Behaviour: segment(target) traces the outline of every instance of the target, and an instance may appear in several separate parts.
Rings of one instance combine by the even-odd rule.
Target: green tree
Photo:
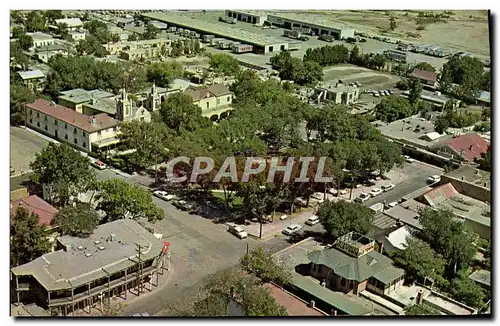
[[[349,59],[349,63],[354,64],[359,64],[361,59],[361,56],[359,47],[356,44],[351,50]]]
[[[419,281],[422,282],[426,276],[435,279],[443,274],[445,263],[443,259],[431,249],[430,245],[416,238],[407,238],[406,241],[407,241],[405,250],[398,252],[394,258],[395,263],[405,270],[407,272],[407,276]]]
[[[10,228],[10,253],[11,265],[14,266],[22,265],[31,261],[50,251],[51,245],[47,237],[45,226],[39,224],[39,217],[34,213],[30,213],[23,207],[18,207],[14,214],[11,213]]]
[[[192,103],[192,98],[188,95],[181,93],[170,95],[165,102],[163,102],[160,111],[160,115],[164,123],[171,129],[175,130],[179,135],[183,130],[192,131],[196,129],[210,126],[210,123],[208,119],[202,116],[202,109],[198,106]]]
[[[377,153],[380,158],[379,162],[380,164],[378,168],[380,175],[390,171],[395,165],[400,166],[403,162],[402,156],[401,147],[397,145],[393,142],[389,142],[388,140],[380,138],[382,139],[376,141]]]
[[[143,35],[143,39],[147,40],[151,39],[155,39],[160,32],[160,29],[155,26],[151,23],[147,23],[145,26],[145,31]]]
[[[124,146],[129,149],[135,149],[135,152],[129,156],[129,160],[132,164],[134,169],[143,169],[155,164],[159,163],[166,157],[166,145],[170,137],[169,131],[164,124],[153,122],[148,123],[142,122],[136,120],[136,121],[127,122],[121,125],[119,138]]]
[[[63,13],[62,15],[62,10],[46,10],[44,13],[45,17],[50,24],[55,24],[55,21],[59,19],[63,19],[64,17]]]
[[[76,50],[79,55],[94,55],[97,57],[103,57],[110,53],[104,48],[104,47],[101,43],[96,37],[92,35],[88,35],[84,40],[80,40],[78,44],[76,46]]]
[[[418,102],[418,101],[422,92],[422,86],[419,80],[415,78],[410,78],[409,83],[409,90],[408,101],[412,107],[413,106]]]
[[[87,203],[77,203],[73,206],[67,206],[61,209],[56,215],[53,224],[59,226],[63,234],[82,238],[90,236],[99,223],[100,218],[95,210]]]
[[[391,17],[390,20],[390,27],[389,27],[391,31],[395,30],[397,26],[396,21],[394,17]]]
[[[419,69],[419,70],[435,72],[436,71],[435,67],[427,62],[423,61],[424,62],[420,62],[414,66],[414,69]]]
[[[99,192],[96,197],[98,204],[97,208],[106,213],[103,223],[125,218],[131,218],[135,219],[142,218],[146,218],[151,222],[163,219],[164,213],[154,202],[151,193],[147,190],[136,185],[127,183],[119,179],[110,179],[103,182],[99,183],[98,188]]]
[[[47,30],[45,19],[43,12],[35,10],[31,10],[26,16],[26,21],[25,19],[24,26],[25,26],[27,31],[30,32],[44,31]]]
[[[474,234],[468,230],[462,221],[457,221],[453,213],[447,210],[440,210],[426,209],[420,213],[420,222],[422,226],[422,230],[418,234],[420,238],[428,243],[435,252],[441,255],[446,262],[448,275],[453,275],[460,269],[469,265],[475,254],[476,250],[473,244],[474,238]]]
[[[35,100],[35,96],[32,91],[23,85],[14,85],[10,84],[10,111],[11,117],[15,114],[22,117],[21,123],[25,122],[24,121],[25,112],[25,104],[31,103]]]
[[[168,88],[174,79],[183,76],[184,72],[183,66],[179,62],[173,61],[166,61],[164,62],[156,62],[152,64],[148,67],[147,72],[148,81],[153,82],[160,87]]]
[[[62,206],[68,205],[71,197],[75,197],[80,193],[85,192],[91,189],[95,183],[95,173],[89,166],[90,160],[64,143],[60,144],[50,143],[37,154],[34,161],[30,163],[30,168],[33,172],[32,178],[34,182],[47,185],[53,192],[53,200]]]
[[[31,47],[33,46],[33,40],[31,36],[26,34],[22,34],[21,36],[20,34],[18,41],[17,41],[19,45],[22,50],[26,51]]]
[[[61,38],[71,40],[69,33],[68,25],[65,23],[61,23],[57,24],[57,32]]]
[[[433,308],[427,305],[421,305],[415,304],[406,308],[404,312],[404,315],[411,316],[417,316],[426,315],[437,316],[441,315],[441,313]]]
[[[468,278],[468,274],[466,270],[463,270],[459,272],[457,277],[453,279],[450,288],[452,297],[461,302],[463,302],[470,306],[476,308],[481,308],[484,304],[485,293],[482,287],[474,282],[474,281]]]
[[[25,34],[25,30],[23,26],[14,26],[12,30],[12,38],[17,39],[21,37],[21,36]]]
[[[485,170],[487,171],[491,171],[492,164],[491,161],[491,145],[489,145],[487,151],[483,153],[481,153],[481,157],[482,158],[478,159],[479,165],[480,168]]]
[[[100,44],[104,44],[109,42],[116,41],[116,36],[115,36],[109,31],[108,26],[104,22],[96,20],[92,20],[84,23],[84,28],[89,31],[90,34],[95,37]]]
[[[138,35],[136,34],[133,34],[129,35],[127,40],[130,41],[138,41],[140,39]]]
[[[216,73],[224,75],[233,75],[231,76],[237,75],[240,69],[238,60],[232,56],[228,54],[212,54],[210,57],[210,63],[209,61],[210,68],[214,69]]]
[[[390,97],[383,98],[379,104],[377,104],[375,108],[376,112],[376,118],[386,122],[390,123],[394,121],[406,118],[413,114],[413,110],[408,100],[402,97],[398,96],[388,96]]]
[[[250,273],[252,273],[264,282],[274,282],[283,285],[288,283],[291,278],[291,274],[281,265],[277,262],[269,252],[264,251],[262,247],[259,247],[245,254],[240,260],[240,265],[242,269]]]
[[[483,64],[480,60],[474,57],[466,57],[452,56],[443,66],[441,70],[441,76],[439,81],[441,89],[446,92],[451,91],[451,82],[460,85],[454,91],[457,96],[468,101],[474,101],[481,89],[481,84],[483,80],[484,69]]]
[[[358,203],[347,202],[342,200],[337,202],[327,201],[321,204],[316,214],[319,218],[327,234],[331,235],[335,239],[352,231],[362,234],[364,234],[370,229],[374,214],[372,210]]]

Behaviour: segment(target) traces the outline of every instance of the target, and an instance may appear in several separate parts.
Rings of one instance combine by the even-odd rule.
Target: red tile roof
[[[436,82],[437,80],[437,73],[435,72],[422,70],[418,69],[414,69],[411,75],[413,77],[414,77],[428,81]]]
[[[286,308],[287,311],[290,316],[326,316],[317,310],[310,307],[304,302],[300,300],[294,296],[280,288],[270,283],[267,283],[263,286],[270,291],[271,296],[281,305]]]
[[[439,142],[437,146],[447,146],[459,155],[461,155],[467,161],[472,161],[476,158],[480,158],[482,153],[486,152],[488,148],[488,144],[479,134],[475,133],[470,133]]]
[[[16,209],[20,206],[26,208],[29,213],[36,213],[39,217],[39,224],[49,226],[54,217],[58,210],[46,202],[42,199],[35,195],[33,195],[17,200],[11,201],[11,213],[14,213]]]
[[[69,108],[56,104],[50,104],[52,103],[41,98],[32,103],[25,105],[29,108],[35,110],[59,120],[90,133],[117,126],[120,122],[104,113],[93,116],[89,116],[78,112]],[[91,122],[94,118],[95,122]]]

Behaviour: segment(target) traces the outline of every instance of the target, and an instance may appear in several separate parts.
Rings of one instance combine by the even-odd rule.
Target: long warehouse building
[[[291,42],[283,38],[275,38],[259,34],[249,32],[242,29],[235,28],[229,24],[221,24],[203,21],[172,13],[145,13],[141,16],[167,23],[170,26],[174,26],[195,31],[203,35],[213,35],[255,46],[253,50],[257,53],[266,55],[282,51],[295,50],[300,49],[300,42]]]
[[[333,36],[336,40],[346,39],[350,37],[354,37],[354,29],[341,25],[333,24],[325,19],[313,17],[312,19],[310,14],[285,13],[280,13],[276,14],[267,14],[267,22],[273,25],[279,26],[288,29],[293,29],[297,28],[304,29],[309,29],[316,35],[328,35]]]

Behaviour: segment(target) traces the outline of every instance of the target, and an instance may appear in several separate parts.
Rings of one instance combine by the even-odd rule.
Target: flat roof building
[[[23,293],[33,297],[44,307],[64,315],[75,310],[90,307],[93,302],[99,302],[99,295],[110,301],[112,297],[143,282],[154,274],[158,277],[158,272],[163,272],[163,258],[166,251],[166,244],[132,219],[122,219],[98,226],[88,238],[80,238],[64,236],[57,239],[59,250],[44,255],[26,264],[11,268],[12,286],[16,292],[18,302]],[[139,261],[142,266],[142,274],[136,273],[139,267]],[[141,252],[140,261],[137,249]]]
[[[247,44],[254,45],[254,49],[257,53],[266,54],[288,50],[289,48],[289,41],[283,38],[268,37],[264,35],[250,32],[243,29],[236,28],[227,24],[220,24],[198,20],[194,17],[190,18],[179,14],[171,13],[145,13],[141,15],[154,20],[165,22],[170,26],[175,26],[191,30],[203,34],[213,35],[231,40],[238,41]]]
[[[280,26],[286,29],[302,28],[309,29],[316,35],[329,35],[338,40],[354,37],[354,29],[341,24],[337,24],[320,17],[313,17],[309,14],[291,13],[275,13],[267,15],[267,21],[271,24]]]
[[[246,10],[225,10],[225,16],[231,18],[235,18],[236,20],[245,22],[260,26],[263,26],[267,19],[267,15],[266,13],[262,11]]]

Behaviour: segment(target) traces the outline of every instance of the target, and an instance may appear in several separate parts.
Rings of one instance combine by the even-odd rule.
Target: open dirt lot
[[[381,89],[394,87],[396,83],[400,80],[400,77],[386,73],[372,70],[352,65],[340,65],[324,69],[324,81],[330,81],[341,80],[346,83],[357,81],[362,84],[361,89]]]
[[[368,10],[364,11],[360,10],[334,10],[330,11],[307,11],[311,15],[321,16],[334,22],[342,23],[352,27],[359,32],[367,32],[407,40],[411,42],[440,46],[448,50],[458,50],[470,52],[481,57],[489,57],[489,35],[488,12],[484,10],[454,10],[451,17],[441,22],[425,24],[425,29],[420,31],[416,30],[417,26],[418,12],[414,11],[376,11]],[[397,26],[394,31],[387,33],[381,33],[389,28],[389,15],[395,16]],[[414,38],[408,37],[408,32],[421,34],[419,38]],[[444,11],[433,11],[433,13],[441,13]]]

